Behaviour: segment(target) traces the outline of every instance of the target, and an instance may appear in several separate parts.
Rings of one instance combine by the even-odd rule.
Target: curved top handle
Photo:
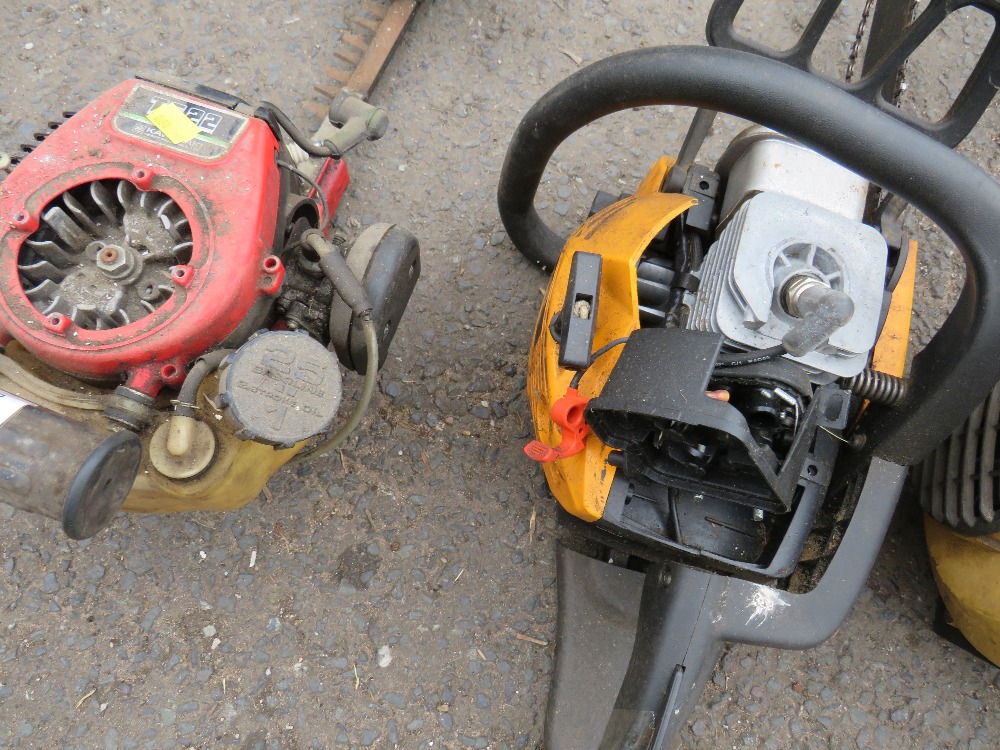
[[[966,282],[956,307],[928,346],[914,358],[911,387],[905,403],[892,409],[871,404],[865,415],[866,452],[903,465],[918,462],[953,431],[1000,379],[1000,217],[1000,186],[990,176],[942,144],[831,84],[793,67],[745,52],[707,47],[660,47],[627,52],[595,63],[569,77],[546,94],[526,114],[512,137],[501,174],[497,197],[501,218],[513,242],[527,257],[544,266],[555,266],[565,240],[544,223],[534,206],[534,198],[550,156],[569,135],[604,115],[634,107],[671,104],[721,111],[759,123],[787,135],[910,202],[937,223],[961,250],[967,267]]]

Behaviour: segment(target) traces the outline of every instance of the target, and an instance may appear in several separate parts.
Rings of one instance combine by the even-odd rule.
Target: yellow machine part
[[[918,245],[916,241],[910,240],[908,256],[901,275],[893,292],[887,317],[881,333],[872,353],[872,365],[875,370],[902,378],[905,369],[915,284]]]
[[[646,246],[666,225],[697,202],[686,196],[659,192],[673,161],[660,158],[642,182],[635,195],[613,205],[589,218],[568,240],[551,279],[536,325],[529,361],[528,386],[536,437],[547,445],[558,445],[561,433],[550,417],[552,405],[566,392],[574,373],[558,366],[558,346],[549,333],[549,324],[564,302],[573,255],[581,251],[602,255],[603,263],[594,349],[638,329],[637,264]],[[995,582],[1000,564],[1000,534],[984,538],[965,537],[927,517],[926,532],[935,578],[953,623],[980,652],[1000,667],[1000,587]],[[573,515],[590,522],[601,519],[615,470],[606,463],[610,449],[592,434],[587,437],[584,451],[569,458],[543,464],[549,487],[562,506]],[[893,294],[888,315],[872,355],[872,368],[891,375],[904,376],[916,275],[917,244],[911,240],[907,261]],[[580,382],[579,393],[587,399],[599,395],[620,355],[620,348],[612,350],[590,367]]]
[[[123,510],[134,512],[157,513],[200,510],[213,511],[232,510],[243,506],[258,496],[273,473],[294,457],[306,445],[305,441],[290,449],[278,450],[271,446],[236,438],[231,428],[206,395],[214,392],[217,386],[217,379],[211,375],[202,385],[198,398],[200,410],[199,417],[213,429],[216,442],[215,458],[205,472],[191,479],[175,480],[162,475],[152,465],[150,458],[150,440],[143,439],[143,464],[135,483],[123,506]]]
[[[954,626],[958,628],[970,643],[995,664],[1000,665],[1000,588],[996,583],[997,572],[1000,568],[1000,534],[989,537],[969,537],[963,535],[925,515],[925,533],[936,582]],[[904,374],[915,281],[917,246],[912,241],[906,266],[894,292],[887,320],[873,354],[873,366],[880,371],[899,376]]]
[[[696,200],[685,195],[660,193],[660,188],[674,161],[665,157],[658,160],[642,182],[635,195],[612,205],[589,218],[568,240],[552,276],[536,326],[529,359],[528,387],[536,438],[550,446],[560,443],[560,430],[549,417],[553,403],[566,393],[575,372],[558,366],[558,346],[549,333],[549,323],[564,302],[573,255],[579,251],[602,255],[602,268],[595,334],[593,344],[596,349],[616,339],[626,337],[638,328],[637,265],[644,250],[664,227],[695,204]],[[592,522],[602,517],[615,469],[606,463],[610,449],[591,433],[583,451],[571,457],[543,464],[549,487],[562,506],[574,516]],[[587,370],[579,385],[579,393],[587,399],[599,395],[620,354],[620,347],[610,351]]]
[[[997,573],[1000,568],[1000,534],[986,537],[971,537],[963,536],[927,516],[925,520],[925,530],[934,576],[952,622],[975,648],[995,665],[1000,666],[1000,587],[997,582]]]
[[[198,399],[200,409],[198,418],[210,427],[215,441],[214,457],[206,470],[190,479],[180,480],[168,478],[155,469],[150,458],[150,437],[158,426],[170,416],[169,409],[164,410],[161,420],[141,435],[143,451],[142,467],[130,493],[124,502],[123,510],[146,513],[160,513],[184,511],[225,511],[241,507],[257,497],[274,472],[291,459],[306,443],[301,443],[290,449],[277,450],[270,446],[238,439],[207,396],[217,387],[216,377],[211,376],[203,383]],[[12,377],[0,371],[0,389],[50,409],[70,418],[87,423],[111,433],[108,423],[99,408],[79,408],[66,405],[51,397],[34,382],[38,378],[80,395],[81,400],[101,398],[99,390],[48,368],[16,344],[10,344],[4,357],[29,375]]]

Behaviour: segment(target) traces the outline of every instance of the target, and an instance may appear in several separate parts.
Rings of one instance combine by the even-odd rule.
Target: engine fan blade
[[[54,294],[47,305],[39,309],[43,316],[47,316],[57,312],[72,317],[71,315],[73,308],[61,295],[61,290],[57,288]]]
[[[145,191],[140,191],[139,194],[138,207],[149,213],[155,213],[155,198],[152,193]]]
[[[176,208],[176,204],[174,200],[168,197],[167,197],[160,206],[156,209],[155,213],[162,221],[165,213],[172,208]]]
[[[72,194],[67,192],[63,196],[63,203],[72,215],[75,222],[94,237],[101,235],[100,230],[94,222],[86,212],[81,204]]]
[[[47,299],[51,301],[58,296],[60,289],[59,285],[50,279],[46,279],[33,287],[24,289],[25,296],[35,304],[36,306]]]
[[[116,192],[116,196],[123,209],[127,212],[132,209],[135,203],[136,189],[132,184],[125,180],[119,180]]]
[[[47,280],[52,280],[60,282],[66,277],[67,272],[53,264],[48,260],[41,260],[33,263],[18,266],[19,273],[24,277],[37,284],[39,284]]]
[[[78,309],[87,309],[93,313],[94,325],[94,330],[105,330],[112,329],[118,326],[119,322],[112,316],[108,314],[96,306],[85,306],[81,305]]]
[[[105,185],[101,182],[96,181],[91,184],[90,191],[91,197],[98,208],[113,226],[118,224],[119,220],[113,203],[114,199],[111,193]]]
[[[24,245],[32,250],[37,257],[51,262],[55,265],[61,268],[68,268],[76,265],[77,259],[72,256],[61,248],[58,244],[51,240],[38,240],[28,239]]]
[[[173,200],[169,200],[156,212],[164,227],[175,241],[180,241],[185,234],[189,234],[189,220]]]
[[[98,324],[98,319],[95,309],[90,305],[80,305],[75,307],[68,313],[68,317],[77,325],[89,329],[94,329]]]
[[[77,224],[73,220],[60,206],[52,206],[43,215],[43,220],[71,250],[77,253],[82,252],[94,238]]]
[[[186,263],[190,262],[193,250],[193,241],[186,241],[179,243],[173,247],[173,255],[179,263]]]

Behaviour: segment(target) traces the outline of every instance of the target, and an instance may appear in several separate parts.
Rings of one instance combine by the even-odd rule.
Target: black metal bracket
[[[847,395],[833,384],[819,387],[801,418],[795,440],[783,461],[753,437],[745,417],[734,406],[705,396],[722,342],[722,335],[677,328],[650,328],[633,331],[600,396],[591,400],[587,408],[587,422],[602,442],[623,452],[623,461],[616,463],[630,479],[641,480],[648,478],[665,485],[781,513],[790,511],[800,482],[817,482],[822,472],[816,461],[808,463],[810,473],[804,473],[817,429],[841,429],[846,424]],[[732,446],[741,445],[752,472],[740,461],[741,470],[727,473],[716,464],[708,474],[683,461],[663,455],[663,446],[651,447],[650,442],[657,433],[670,432],[675,424],[685,431],[725,435],[723,442]],[[672,383],[669,389],[657,388],[663,382]]]

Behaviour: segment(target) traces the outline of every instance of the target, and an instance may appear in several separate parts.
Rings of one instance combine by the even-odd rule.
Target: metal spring
[[[859,397],[870,401],[888,406],[896,406],[905,398],[908,386],[908,380],[869,368],[850,378],[845,378],[841,382],[844,387]]]

